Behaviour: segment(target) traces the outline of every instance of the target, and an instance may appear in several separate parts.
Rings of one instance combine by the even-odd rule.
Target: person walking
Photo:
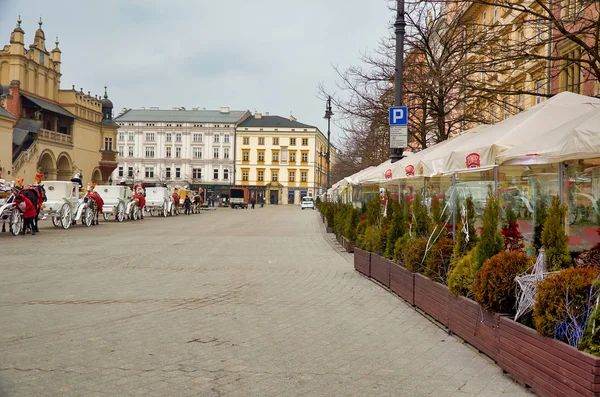
[[[256,199],[253,197],[255,196],[253,196],[250,201],[251,203],[251,208],[254,209],[255,209]]]
[[[18,208],[23,214],[24,224],[23,228],[25,233],[29,227],[31,230],[31,234],[35,236],[36,232],[34,225],[34,220],[37,215],[37,211],[32,203],[28,198],[21,194],[18,194],[15,201]]]
[[[186,196],[185,201],[184,199],[184,204],[185,212],[184,210],[185,215],[190,215],[191,205],[191,201],[189,197],[190,196]]]

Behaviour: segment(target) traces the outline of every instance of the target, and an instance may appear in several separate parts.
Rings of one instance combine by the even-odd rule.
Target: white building
[[[149,184],[188,185],[202,186],[209,191],[229,188],[233,181],[235,142],[235,127],[251,115],[248,111],[232,111],[225,106],[218,110],[206,110],[178,108],[171,110],[162,110],[155,108],[129,109],[114,119],[120,126],[117,133],[116,147],[119,153],[119,165],[112,175],[112,180],[116,182],[124,179],[130,184],[145,182]]]

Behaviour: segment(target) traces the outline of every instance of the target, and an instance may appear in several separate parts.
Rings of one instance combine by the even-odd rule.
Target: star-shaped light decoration
[[[515,280],[517,284],[516,292],[517,302],[517,311],[515,317],[515,321],[533,310],[537,293],[536,288],[539,282],[556,272],[546,272],[545,253],[544,248],[541,248],[531,274],[526,273],[516,277]]]

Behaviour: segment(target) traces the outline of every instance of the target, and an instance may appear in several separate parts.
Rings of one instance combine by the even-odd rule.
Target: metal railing
[[[37,152],[38,150],[38,144],[37,139],[28,149],[20,154],[13,164],[13,173],[16,174],[22,167],[24,163],[30,161]]]

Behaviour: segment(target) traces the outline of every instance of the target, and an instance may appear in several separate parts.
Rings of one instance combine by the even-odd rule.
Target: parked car
[[[313,210],[316,209],[314,201],[312,197],[303,197],[302,200],[301,205],[301,209],[303,210],[306,208],[312,208]]]
[[[237,188],[230,188],[230,200],[229,202],[232,209],[236,208],[240,208],[247,209],[249,201],[249,192],[247,188],[243,187]]]

